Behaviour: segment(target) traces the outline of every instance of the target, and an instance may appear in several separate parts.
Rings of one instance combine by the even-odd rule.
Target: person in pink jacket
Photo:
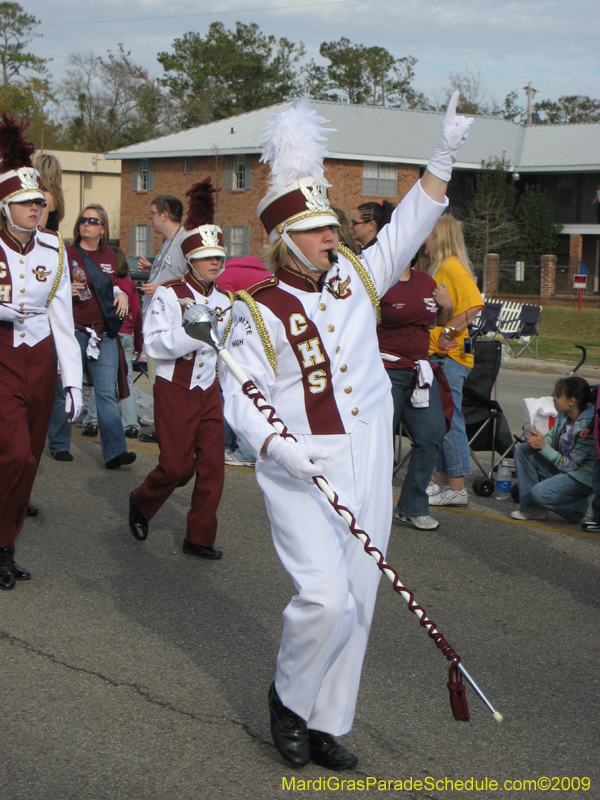
[[[224,270],[217,278],[215,282],[219,287],[235,294],[236,291],[245,290],[265,279],[268,273],[268,269],[264,263],[254,256],[248,256],[241,258],[234,258],[230,259],[226,262]]]

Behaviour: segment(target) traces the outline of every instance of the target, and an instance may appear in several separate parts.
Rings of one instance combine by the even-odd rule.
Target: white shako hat
[[[214,215],[215,211],[213,195],[217,191],[212,185],[210,176],[203,181],[194,184],[186,194],[189,199],[188,215],[185,224],[186,232],[181,242],[181,249],[186,260],[201,258],[218,257],[226,257],[226,253],[222,229],[214,224]]]
[[[31,159],[35,151],[35,146],[23,138],[23,132],[29,123],[17,123],[13,117],[8,118],[3,110],[0,125],[0,209],[13,202],[37,199],[45,200],[41,179],[37,170],[33,167]]]
[[[294,106],[275,115],[267,124],[262,142],[264,150],[259,161],[271,164],[271,185],[266,195],[258,205],[257,211],[272,245],[287,232],[304,230],[324,226],[339,226],[337,215],[331,209],[326,188],[330,186],[324,177],[323,160],[328,154],[323,144],[326,140],[324,133],[328,130],[320,126],[327,121],[310,108],[308,99],[303,99]]]

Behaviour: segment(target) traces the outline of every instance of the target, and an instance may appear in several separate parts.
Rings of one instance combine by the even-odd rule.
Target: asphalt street
[[[312,764],[297,772],[284,765],[270,742],[266,695],[273,676],[283,610],[294,588],[274,554],[262,498],[250,468],[227,468],[217,544],[225,552],[221,562],[205,562],[181,553],[191,487],[180,488],[153,521],[147,542],[135,542],[127,527],[127,495],[156,463],[157,446],[135,443],[136,464],[111,473],[104,468],[98,442],[77,434],[72,441],[73,463],[56,463],[45,453],[32,496],[41,514],[27,520],[18,542],[17,561],[31,570],[34,579],[0,595],[0,797],[6,800],[264,800],[294,795],[311,798],[397,797],[402,798],[539,798],[548,796],[599,798],[600,539],[554,516],[546,524],[510,521],[513,504],[471,494],[468,509],[439,509],[440,529],[429,534],[394,525],[387,558],[461,657],[466,668],[505,719],[499,724],[470,688],[471,723],[455,722],[449,708],[446,661],[384,577],[381,583],[353,732],[344,741],[361,759],[355,771],[334,775]],[[498,393],[513,432],[520,428],[522,397],[550,393],[556,376],[502,371]],[[462,790],[453,782],[473,780],[473,790]],[[387,782],[361,787],[369,778]]]

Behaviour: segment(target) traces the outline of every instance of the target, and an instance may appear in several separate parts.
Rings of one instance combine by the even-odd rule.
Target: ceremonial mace
[[[392,583],[394,589],[406,602],[410,611],[415,614],[430,637],[450,662],[448,686],[452,711],[455,719],[459,721],[469,721],[470,717],[462,676],[464,677],[493,715],[494,719],[499,722],[504,718],[496,711],[461,663],[461,659],[438,630],[436,625],[427,615],[424,609],[415,602],[413,592],[403,585],[397,573],[386,561],[382,553],[374,546],[366,532],[359,528],[352,513],[339,502],[339,498],[323,476],[313,477],[314,483],[325,496],[336,512],[347,523],[351,533],[361,542],[366,553],[375,559],[380,570]],[[269,404],[220,341],[217,330],[217,316],[213,310],[204,305],[187,305],[182,321],[186,332],[190,337],[210,345],[218,354],[240,384],[244,393],[266,417],[282,437],[296,441],[283,422],[276,415],[275,409]]]

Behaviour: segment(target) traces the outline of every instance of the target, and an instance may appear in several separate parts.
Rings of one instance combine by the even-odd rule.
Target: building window
[[[193,172],[193,158],[191,157],[185,157],[184,160],[184,173],[189,173]]]
[[[250,250],[250,226],[225,226],[224,233],[225,245],[228,258],[236,258],[243,257],[249,254]]]
[[[233,178],[233,188],[235,189],[242,190],[246,188],[246,159],[244,155],[243,157],[234,157]]]
[[[363,195],[368,195],[392,197],[396,197],[397,193],[397,166],[393,164],[370,162],[364,162],[363,169]]]
[[[238,155],[234,156],[228,156],[226,162],[226,190],[249,190],[251,187],[251,161],[252,157],[248,155]]]
[[[135,225],[133,226],[131,246],[133,256],[152,256],[152,226],[148,225]]]
[[[142,192],[154,190],[154,163],[153,159],[142,159],[133,161],[132,166],[132,190]]]

